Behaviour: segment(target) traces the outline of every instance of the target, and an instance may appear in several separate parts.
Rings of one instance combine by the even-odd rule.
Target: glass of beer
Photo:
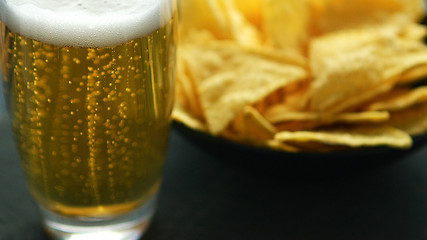
[[[143,234],[154,212],[166,153],[173,103],[175,64],[176,19],[176,1],[171,0],[0,0],[0,64],[7,105],[17,146],[30,192],[38,204],[45,227],[56,239],[136,239]]]

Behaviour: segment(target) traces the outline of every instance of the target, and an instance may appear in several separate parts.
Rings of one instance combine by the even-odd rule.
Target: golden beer
[[[140,206],[158,191],[167,145],[171,113],[173,104],[175,51],[175,19],[173,12],[172,17],[149,34],[112,46],[82,46],[64,43],[57,44],[30,37],[9,27],[7,22],[1,22],[1,68],[11,120],[28,185],[34,197],[44,208],[61,215],[71,216],[106,217],[125,214]]]

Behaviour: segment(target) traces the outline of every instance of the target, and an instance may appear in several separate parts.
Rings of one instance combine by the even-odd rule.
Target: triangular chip
[[[263,0],[234,0],[238,9],[243,15],[246,19],[247,19],[255,26],[260,29],[261,29],[262,21],[262,11],[261,11],[263,4]]]
[[[321,123],[348,123],[369,122],[374,123],[387,121],[390,116],[388,112],[384,111],[376,111],[354,112],[349,112],[333,114],[326,114],[314,112],[297,112],[289,111],[285,105],[278,104],[270,107],[264,114],[266,119],[272,123],[277,123],[291,121],[311,121]]]
[[[179,122],[192,129],[200,131],[206,132],[207,130],[206,126],[200,120],[193,116],[187,111],[182,108],[179,104],[175,104],[174,109],[172,113],[172,117],[175,121]]]
[[[267,96],[278,89],[300,80],[301,81],[308,76],[306,70],[300,67],[282,62],[278,62],[277,59],[272,60],[267,56],[259,55],[240,47],[237,45],[215,43],[197,46],[193,45],[186,48],[185,55],[191,74],[197,83],[198,88],[198,92],[209,129],[214,134],[218,134],[243,110],[245,106],[251,105]]]
[[[261,34],[258,29],[247,20],[244,16],[237,8],[233,1],[229,0],[223,0],[227,13],[232,39],[235,39],[239,44],[247,46],[256,45],[261,45]]]
[[[427,133],[427,103],[423,103],[425,104],[420,104],[404,110],[392,113],[391,118],[389,124],[394,126],[404,131],[413,136]]]
[[[407,88],[397,88],[378,98],[373,100],[374,101],[365,108],[365,109],[373,111],[396,111],[404,109],[416,104],[427,101],[427,86],[424,86],[413,89]]]
[[[427,79],[427,64],[423,65],[420,65],[413,68],[409,70],[402,74],[400,78],[397,83],[400,84],[409,84],[415,82],[416,82],[419,80]]]
[[[426,13],[426,1],[424,0],[399,0],[400,3],[403,4],[405,14],[409,16],[412,19],[416,21],[418,21],[425,17]]]
[[[261,34],[242,14],[235,5],[234,1],[226,0],[208,0],[204,1],[196,0],[188,0],[180,2],[180,29],[182,41],[186,42],[188,36],[191,36],[195,30],[202,31],[209,31],[216,39],[229,40],[234,40],[243,45],[259,45],[261,42]]]
[[[234,121],[233,128],[236,132],[246,140],[254,142],[259,142],[266,141],[272,139],[277,130],[273,125],[269,122],[254,108],[250,106],[244,108],[242,113],[238,115]]]
[[[281,88],[255,104],[254,106],[263,116],[267,110],[276,105],[279,105],[286,109],[286,111],[301,112],[305,111],[308,99],[308,95],[309,85],[311,81],[307,79],[304,81],[300,81],[290,84],[283,88]]]
[[[264,28],[267,41],[273,46],[277,48],[296,50],[302,53],[305,49],[309,35],[309,17],[310,9],[308,0],[264,0]]]
[[[270,147],[269,148],[281,151],[291,152],[294,153],[301,152],[301,149],[297,148],[297,147],[286,144],[275,139],[271,139],[273,140],[268,140],[266,143],[266,147]]]
[[[412,23],[408,23],[404,29],[403,28],[402,36],[403,38],[408,39],[414,40],[422,42],[427,35],[427,29],[425,25],[423,25]]]
[[[311,0],[314,20],[313,20],[315,32],[320,34],[347,29],[356,28],[389,22],[396,22],[401,20],[412,21],[419,21],[424,14],[424,4],[423,0],[347,0]]]
[[[410,52],[406,52],[398,53],[402,55],[396,55],[392,58],[389,59],[392,64],[391,68],[387,69],[389,75],[394,75],[398,77],[397,82],[399,84],[406,83],[410,83],[421,79],[426,77],[425,72],[425,68],[427,65],[427,47],[423,46],[426,49],[420,49],[417,51]]]
[[[408,134],[400,130],[391,127],[383,126],[373,126],[369,127],[340,128],[327,130],[290,132],[280,132],[275,135],[275,139],[286,143],[299,142],[314,142],[332,145],[338,145],[352,147],[364,147],[387,146],[398,148],[409,148],[412,144],[412,140]]]
[[[230,28],[227,21],[227,14],[225,8],[219,0],[206,0],[202,1],[198,0],[188,0],[184,1],[180,1],[179,4],[180,25],[182,36],[185,36],[187,32],[193,29],[206,30],[210,31],[211,33],[219,39],[227,39],[231,37]]]
[[[183,59],[181,59],[181,54],[178,54],[178,59],[176,75],[176,81],[175,102],[180,105],[182,110],[186,109],[185,110],[189,112],[194,116],[199,119],[203,119],[204,118],[202,109],[200,105],[200,100],[197,93],[197,88],[191,75],[188,71],[187,62]]]
[[[402,29],[398,26],[383,25],[383,27],[363,28],[333,33],[313,40],[310,50],[311,66],[312,73],[315,78],[312,87],[311,111],[328,112],[338,112],[355,107],[374,97],[391,89],[402,74],[415,67],[427,63],[427,47],[418,41],[401,38]]]
[[[327,126],[335,124],[348,124],[377,123],[386,122],[390,117],[390,113],[383,111],[354,112],[331,114],[327,114],[312,112],[295,112],[289,111],[284,105],[275,105],[268,109],[264,114],[266,119],[272,123],[275,124],[276,128],[282,131],[296,131],[307,130],[323,126]]]

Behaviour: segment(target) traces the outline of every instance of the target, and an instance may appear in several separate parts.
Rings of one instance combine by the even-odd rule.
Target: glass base
[[[47,231],[54,239],[61,240],[126,240],[137,240],[142,236],[148,227],[155,212],[157,195],[156,195],[151,198],[142,206],[126,215],[106,219],[100,218],[70,218],[62,216],[42,208],[41,212],[45,227]]]

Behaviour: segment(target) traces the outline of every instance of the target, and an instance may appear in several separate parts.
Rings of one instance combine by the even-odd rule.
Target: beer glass
[[[176,1],[170,0],[0,0],[0,64],[7,105],[17,146],[29,189],[37,203],[47,231],[57,239],[137,239],[142,235],[154,212],[166,151],[173,104],[176,27]]]

